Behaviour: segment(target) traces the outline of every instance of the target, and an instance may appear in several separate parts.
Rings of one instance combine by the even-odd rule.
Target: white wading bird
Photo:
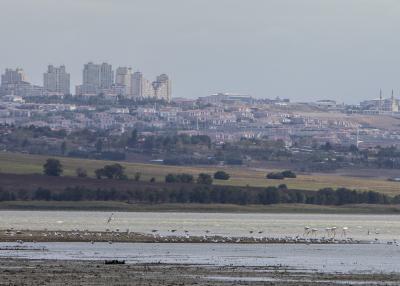
[[[345,237],[347,236],[348,227],[343,227],[342,230],[342,236]]]

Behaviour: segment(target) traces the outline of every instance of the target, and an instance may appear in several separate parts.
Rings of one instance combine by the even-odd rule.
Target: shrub
[[[177,175],[178,181],[182,183],[193,183],[194,181],[194,179],[193,175],[188,174],[184,173]]]
[[[51,191],[47,189],[39,188],[35,191],[34,195],[34,199],[39,200],[44,200],[49,201],[51,198]]]
[[[214,173],[214,179],[223,180],[228,180],[230,177],[230,175],[224,171],[218,171]]]
[[[165,178],[165,182],[168,183],[174,183],[178,181],[176,175],[172,174],[167,174]]]
[[[280,184],[278,187],[279,190],[288,190],[288,188],[286,184]]]
[[[141,175],[141,173],[140,172],[136,172],[134,176],[134,180],[137,182],[140,181]]]
[[[296,174],[293,172],[289,170],[285,170],[287,171],[277,172],[272,172],[267,174],[266,178],[269,179],[277,179],[281,180],[287,178],[296,178]]]
[[[12,194],[11,192],[0,189],[0,201],[11,201],[15,200],[15,196],[13,192]]]
[[[87,171],[84,169],[80,167],[76,169],[76,173],[77,177],[83,178],[87,177]]]
[[[282,172],[282,175],[286,178],[295,178],[297,177],[295,173],[292,171],[290,170],[286,170]]]
[[[268,179],[272,179],[283,180],[285,178],[281,172],[275,172],[277,173],[272,172],[270,173],[268,173],[266,177]]]
[[[194,182],[194,178],[192,175],[184,173],[180,174],[168,174],[165,178],[165,182],[168,183],[192,183]]]

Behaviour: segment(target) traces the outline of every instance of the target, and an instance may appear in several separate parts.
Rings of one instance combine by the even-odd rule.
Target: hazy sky
[[[400,1],[394,0],[200,0],[0,0],[0,68],[2,72],[7,67],[23,67],[33,83],[42,84],[42,75],[48,64],[65,64],[72,77],[72,88],[81,81],[82,65],[89,61],[108,61],[115,67],[125,64],[143,72],[150,79],[161,73],[168,73],[173,81],[173,96],[192,97],[202,96],[221,91],[247,93],[260,97],[287,97],[298,101],[330,98],[353,103],[363,98],[375,98],[381,87],[387,96],[392,88],[400,95]]]

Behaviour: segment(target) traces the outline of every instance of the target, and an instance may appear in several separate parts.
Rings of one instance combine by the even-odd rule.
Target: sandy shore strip
[[[155,286],[168,285],[194,285],[201,286],[212,285],[223,286],[230,285],[276,285],[280,286],[317,285],[398,285],[400,278],[400,274],[343,274],[337,273],[331,274],[297,270],[285,268],[284,266],[246,267],[229,266],[221,267],[198,265],[152,264],[137,264],[107,265],[102,261],[66,261],[44,260],[4,259],[0,259],[0,285],[81,285],[85,286],[92,285],[151,285]]]
[[[150,234],[137,233],[127,231],[123,232],[119,231],[106,231],[102,232],[98,231],[79,230],[65,231],[53,231],[45,230],[39,231],[6,229],[8,230],[0,230],[0,242],[17,242],[21,243],[28,242],[89,242],[93,243],[98,242],[107,242],[111,243],[115,242],[144,243],[247,243],[251,244],[258,243],[264,244],[273,243],[288,243],[293,244],[297,243],[304,244],[357,244],[378,243],[377,241],[355,240],[351,238],[341,239],[328,238],[294,237],[286,237],[282,238],[270,237],[228,237],[212,235],[196,236],[184,235],[180,236],[176,235],[161,235],[156,233]]]

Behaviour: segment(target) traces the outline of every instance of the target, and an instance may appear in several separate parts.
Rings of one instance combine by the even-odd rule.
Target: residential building
[[[46,73],[45,72],[43,77],[44,87],[44,93],[47,95],[51,95],[64,96],[70,94],[70,74],[66,72],[65,66],[56,67],[50,64]]]
[[[252,104],[254,103],[254,99],[249,95],[236,94],[228,93],[217,93],[209,96],[201,97],[199,99],[199,103],[207,105],[205,104],[219,105],[224,103],[228,104],[241,103],[248,104]]]
[[[14,95],[23,97],[36,96],[43,96],[43,88],[40,86],[33,85],[29,83],[27,78],[22,68],[18,68],[14,70],[12,69],[6,69],[5,73],[1,77],[0,95]]]
[[[146,79],[141,72],[136,72],[132,74],[131,89],[131,93],[133,98],[137,100],[140,100],[146,98],[150,98],[154,97],[154,93],[151,82]]]
[[[19,85],[28,83],[27,78],[22,68],[18,68],[16,69],[6,69],[4,74],[2,74],[1,78],[0,95],[16,95],[16,90],[18,86]]]
[[[151,83],[150,81],[145,78],[141,72],[135,72],[132,76],[132,97],[136,99],[152,98],[157,99],[164,100],[170,103],[171,97],[171,84],[169,78],[165,73],[157,77],[155,81]]]
[[[15,91],[14,94],[23,97],[38,97],[43,96],[44,92],[43,86],[33,85],[32,84],[27,82],[23,82],[23,83],[16,85]]]
[[[26,82],[28,81],[23,69],[19,68],[14,69],[16,70],[10,69],[6,69],[4,74],[1,77],[1,84],[17,84],[22,82]]]
[[[170,102],[171,98],[171,84],[169,78],[166,74],[161,74],[163,75],[158,76],[154,82],[153,81],[152,86],[154,90],[154,96],[155,98],[164,100],[168,102]]]
[[[114,73],[110,64],[104,63],[100,65],[90,62],[84,65],[83,74],[83,81],[82,85],[76,87],[76,95],[97,95],[101,93],[105,90],[109,90],[113,87],[114,81]]]
[[[123,91],[123,94],[120,94],[125,97],[130,98],[132,97],[132,69],[127,67],[118,67],[116,71],[115,85]]]
[[[100,67],[100,88],[103,89],[111,89],[114,83],[114,73],[112,69],[112,65],[106,63],[102,63]]]

